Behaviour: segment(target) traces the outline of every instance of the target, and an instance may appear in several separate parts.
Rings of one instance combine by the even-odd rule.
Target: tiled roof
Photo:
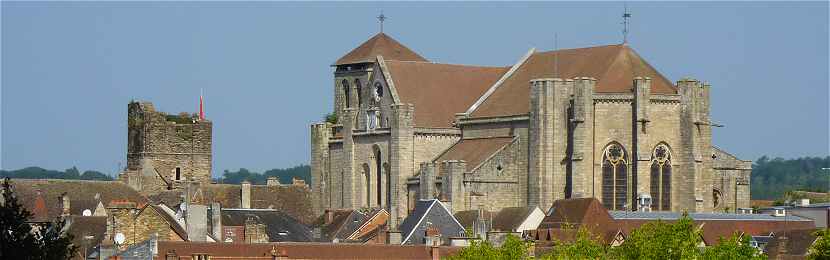
[[[67,232],[73,235],[72,245],[78,246],[78,250],[76,252],[76,256],[72,259],[85,259],[84,252],[91,254],[95,250],[93,250],[103,239],[106,232],[106,227],[107,217],[103,216],[72,216],[70,219],[70,223]],[[88,235],[90,238],[86,239]]]
[[[479,210],[467,210],[465,211],[459,211],[454,214],[454,216],[458,221],[461,225],[467,229],[472,229],[475,223],[479,218]],[[481,210],[481,217],[489,222],[493,215],[491,211]]]
[[[380,229],[385,227],[390,216],[388,212],[384,209],[377,208],[379,209],[373,209],[365,215],[364,221],[360,225],[360,226],[353,231],[347,238],[348,239],[363,241],[365,241],[375,236],[379,233]]]
[[[502,209],[493,217],[492,222],[492,226],[493,230],[500,231],[513,231],[517,229],[521,224],[525,222],[530,214],[537,208],[535,207],[508,207]]]
[[[439,162],[447,160],[464,160],[467,164],[467,171],[471,171],[483,163],[485,160],[504,147],[513,142],[514,137],[492,137],[488,138],[462,139],[451,147],[436,159],[435,162]]]
[[[251,208],[267,209],[269,208],[281,211],[304,223],[311,223],[314,219],[313,213],[311,207],[310,191],[306,187],[288,185],[279,186],[251,185]],[[219,202],[223,208],[241,208],[241,185],[225,184],[210,184],[200,186],[206,203]],[[182,191],[177,190],[166,191],[150,196],[151,200],[157,203],[163,203],[172,207],[181,203],[181,199]]]
[[[538,228],[559,228],[565,225],[581,225],[589,228],[598,227],[606,227],[612,224],[614,220],[608,212],[596,198],[580,198],[576,199],[556,200],[546,216]]]
[[[419,244],[423,243],[424,232],[428,228],[437,228],[440,233],[443,237],[450,237],[463,236],[465,231],[463,226],[457,221],[449,210],[438,200],[433,199],[431,200],[419,200],[416,204],[411,214],[404,219],[399,226],[399,230],[403,236],[402,244]]]
[[[633,78],[639,76],[652,78],[651,94],[677,94],[676,89],[671,82],[645,61],[632,49],[626,45],[607,45],[594,47],[562,50],[534,53],[509,77],[472,113],[471,117],[489,117],[527,114],[529,110],[530,91],[529,84],[530,80],[541,78],[557,78],[592,77],[598,80],[595,87],[595,93],[632,93]]]
[[[29,179],[13,179],[12,183],[19,200],[27,209],[34,209],[38,189],[42,193],[47,211],[47,218],[54,219],[62,213],[62,206],[58,198],[64,193],[68,195],[70,199],[70,215],[82,215],[83,210],[88,209],[93,212],[97,205],[96,193],[105,205],[114,200],[126,200],[140,204],[146,203],[149,200],[122,182],[114,181],[59,180],[57,179],[41,179],[37,180]]]
[[[281,257],[278,259],[433,259],[431,253],[433,248],[426,246],[411,246],[376,244],[328,243],[296,243],[292,242],[274,243],[228,243],[190,242],[158,241],[157,257],[162,258],[167,254],[174,252],[179,256],[190,256],[196,254],[207,254],[213,257],[237,258],[273,258],[272,251]],[[454,254],[462,249],[459,247],[437,247],[438,258]]]
[[[362,63],[374,62],[377,56],[382,56],[387,60],[414,61],[428,61],[421,56],[384,33],[379,33],[357,47],[336,61],[334,65],[338,65]]]
[[[424,62],[398,61],[391,61],[384,55],[386,66],[401,102],[415,105],[414,123],[416,127],[437,128],[451,128],[456,113],[463,113],[491,86],[510,68],[504,67],[490,67],[444,64]]]
[[[249,218],[253,218],[259,223],[265,224],[267,234],[269,238],[269,242],[309,242],[312,238],[310,229],[295,219],[282,212],[276,210],[258,209],[221,209],[221,220],[223,226],[245,226],[245,221]]]
[[[769,242],[766,246],[765,250],[769,259],[779,259],[778,257],[785,259],[802,259],[808,252],[809,248],[815,241],[817,237],[814,232],[821,230],[820,229],[811,228],[813,229],[806,229],[792,230],[777,233]],[[787,240],[786,245],[786,253],[781,252],[782,251],[782,237],[786,237]]]
[[[330,242],[335,239],[342,240],[347,239],[349,235],[356,231],[365,220],[366,216],[362,213],[356,210],[348,209],[331,209],[326,212],[315,220],[312,225],[313,228],[320,228],[322,238],[320,240]],[[327,214],[332,214],[331,220],[327,221]]]

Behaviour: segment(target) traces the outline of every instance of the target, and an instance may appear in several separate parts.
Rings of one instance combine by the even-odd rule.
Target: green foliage
[[[807,259],[817,259],[826,260],[830,259],[830,230],[826,229],[816,232],[817,239],[815,243],[809,248]]]
[[[48,170],[38,167],[28,167],[23,169],[7,171],[5,170],[0,170],[0,178],[31,179],[60,179],[83,180],[94,180],[111,181],[113,178],[101,172],[89,170],[82,173],[75,167],[69,168],[64,171]]]
[[[758,250],[750,245],[750,236],[745,236],[741,237],[736,234],[729,238],[719,238],[719,243],[706,249],[703,253],[703,259],[751,259],[763,260],[768,258]]]
[[[328,123],[335,124],[336,124],[338,119],[336,113],[329,113],[324,116],[324,121]]]
[[[196,117],[192,115],[185,112],[183,112],[177,115],[165,115],[166,122],[167,121],[174,122],[178,124],[192,124],[194,121]]]
[[[472,241],[471,245],[462,249],[458,254],[444,258],[451,260],[482,259],[528,259],[528,249],[530,248],[531,242],[523,240],[513,235],[508,235],[501,247],[495,247],[487,241]]]
[[[646,223],[639,228],[633,231],[622,245],[613,249],[612,253],[615,259],[697,259],[700,255],[700,250],[698,247],[702,240],[700,232],[695,226],[693,221],[685,212],[682,217],[677,221],[673,223],[669,223],[661,220]]]
[[[607,259],[607,247],[601,243],[599,238],[592,235],[590,231],[583,227],[580,227],[577,231],[574,241],[568,242],[563,242],[557,241],[553,249],[550,253],[546,254],[541,257],[543,259],[554,259],[558,260],[575,259]]]
[[[303,179],[307,184],[311,184],[310,166],[306,165],[301,165],[283,169],[281,168],[268,170],[261,174],[259,173],[250,171],[244,168],[241,168],[237,171],[233,171],[225,170],[222,178],[219,179],[219,183],[238,184],[245,180],[247,180],[254,184],[265,184],[268,177],[274,176],[278,178],[281,183],[286,184],[292,183],[292,179],[295,177],[299,179]]]
[[[10,181],[7,177],[3,182],[0,191],[1,196],[0,211],[0,233],[0,259],[69,259],[78,248],[71,244],[72,234],[62,233],[65,223],[60,218],[54,222],[34,227],[25,222],[33,215],[18,202]]]
[[[826,167],[830,167],[830,156],[822,158],[820,157],[806,157],[794,159],[785,159],[779,158],[771,159],[764,155],[753,163],[751,179],[751,195],[753,199],[765,199],[769,200],[778,198],[784,195],[787,191],[798,190],[825,192],[828,190],[828,182],[830,182],[830,172],[820,169]]]

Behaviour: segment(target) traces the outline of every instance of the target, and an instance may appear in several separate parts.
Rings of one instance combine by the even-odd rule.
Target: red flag
[[[205,118],[203,103],[203,97],[200,92],[200,105],[199,118],[200,120],[204,120]]]

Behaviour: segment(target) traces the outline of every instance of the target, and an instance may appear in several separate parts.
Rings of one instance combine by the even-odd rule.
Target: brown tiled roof
[[[306,224],[311,223],[314,219],[313,213],[311,209],[310,192],[306,187],[289,185],[279,186],[251,185],[251,207],[263,209],[271,208],[281,211]],[[219,202],[223,208],[241,208],[241,185],[227,184],[210,184],[200,186],[206,203]],[[181,203],[181,197],[182,191],[178,190],[166,191],[150,196],[151,200],[157,203],[163,203],[169,206],[173,207]]]
[[[454,216],[463,227],[467,229],[472,229],[476,220],[479,218],[479,210],[467,210],[463,211],[455,212]],[[493,217],[493,213],[489,211],[484,210],[480,213],[482,214],[482,218],[488,221]]]
[[[803,259],[808,252],[809,248],[815,241],[817,237],[814,233],[820,229],[811,228],[813,229],[804,229],[792,230],[785,232],[776,233],[766,246],[765,250],[769,259]],[[787,240],[786,245],[786,252],[782,252],[782,236],[786,236]]]
[[[190,256],[194,254],[207,254],[212,257],[272,259],[272,249],[283,259],[433,259],[431,253],[432,248],[428,246],[371,244],[331,243],[298,243],[292,242],[270,243],[226,243],[158,241],[157,257],[162,258],[167,254],[174,251],[177,256]],[[458,253],[462,248],[441,246],[436,248],[439,258]]]
[[[96,181],[74,180],[42,179],[37,180],[29,179],[14,179],[12,182],[19,200],[26,208],[31,210],[35,207],[34,202],[37,195],[37,190],[40,190],[45,201],[49,219],[54,219],[62,213],[62,206],[59,200],[60,196],[65,193],[70,197],[70,215],[82,215],[83,210],[87,209],[94,211],[97,205],[96,194],[100,194],[100,199],[104,204],[108,204],[111,200],[128,200],[139,204],[148,202],[147,198],[125,184],[117,181]]]
[[[352,64],[374,62],[377,56],[382,56],[387,60],[412,61],[428,61],[421,56],[384,33],[379,33],[371,38],[336,61],[334,65]]]
[[[651,93],[656,94],[677,94],[676,89],[671,82],[645,61],[632,49],[626,45],[607,45],[594,47],[562,50],[534,53],[508,78],[472,113],[471,117],[489,117],[527,114],[529,109],[529,81],[538,78],[559,78],[592,77],[598,79],[595,89],[595,93],[632,93],[633,78],[639,76],[652,78],[652,86]],[[559,74],[555,73],[557,66]]]
[[[513,231],[517,229],[527,218],[536,208],[534,207],[508,207],[501,210],[493,217],[492,222],[492,226],[493,230],[500,231]]]
[[[388,212],[384,209],[374,209],[367,213],[364,222],[347,238],[355,240],[365,241],[377,235],[381,229],[385,227],[390,216]]]
[[[480,165],[488,158],[500,149],[513,142],[514,137],[492,137],[488,138],[463,139],[452,146],[435,160],[435,162],[439,162],[447,160],[464,160],[467,164],[467,171],[471,171]]]
[[[591,229],[598,228],[604,233],[606,228],[614,225],[614,220],[608,212],[596,198],[580,198],[576,199],[567,199],[555,201],[549,212],[551,214],[545,217],[539,227],[540,229],[547,228],[561,228],[570,225],[574,228],[581,226]]]
[[[86,259],[82,255],[85,253],[92,253],[94,247],[98,245],[103,239],[106,232],[106,227],[107,217],[103,216],[73,216],[70,221],[71,221],[67,232],[73,235],[72,244],[79,247],[73,259]],[[91,236],[91,239],[85,239],[86,236]]]
[[[438,128],[451,128],[456,113],[463,113],[491,86],[510,68],[504,67],[489,67],[443,64],[424,62],[386,61],[386,66],[401,102],[415,105],[414,123],[417,127]]]

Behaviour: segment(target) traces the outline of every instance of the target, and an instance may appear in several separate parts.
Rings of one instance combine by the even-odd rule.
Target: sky
[[[310,156],[309,126],[333,108],[333,62],[378,32],[377,15],[382,11],[387,18],[383,31],[430,60],[441,63],[510,66],[532,47],[545,50],[621,43],[623,2],[508,2],[467,3],[463,2],[360,2],[14,2],[2,1],[0,79],[0,169],[15,169],[31,166],[62,170],[74,166],[112,174],[126,162],[127,104],[132,100],[152,101],[157,109],[171,113],[198,111],[200,89],[204,90],[206,115],[213,123],[214,176],[227,169],[245,168],[256,171],[307,164]],[[711,83],[711,120],[726,127],[713,129],[713,144],[744,159],[753,160],[764,155],[775,157],[827,156],[830,152],[828,112],[828,2],[750,2],[628,2],[631,18],[629,45],[672,81],[688,76]]]

